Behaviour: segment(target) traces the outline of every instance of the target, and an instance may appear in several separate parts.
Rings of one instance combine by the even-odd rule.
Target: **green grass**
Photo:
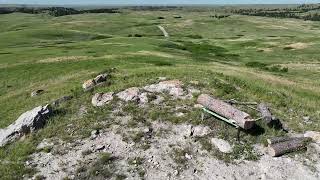
[[[195,87],[222,99],[236,98],[241,101],[263,101],[271,104],[272,112],[292,129],[298,132],[319,129],[320,81],[319,65],[320,30],[314,28],[320,26],[319,22],[308,22],[291,19],[276,19],[259,17],[233,16],[221,19],[210,18],[211,13],[206,10],[199,12],[187,11],[183,9],[174,11],[144,12],[124,10],[122,14],[87,14],[57,17],[52,17],[40,14],[32,15],[17,13],[0,16],[0,127],[4,128],[16,120],[20,114],[39,105],[43,105],[65,95],[75,95],[74,99],[58,108],[58,114],[51,118],[46,127],[20,141],[0,149],[0,173],[4,179],[20,179],[25,174],[32,174],[32,170],[25,168],[24,163],[30,154],[36,151],[35,147],[44,138],[56,137],[67,140],[89,136],[91,131],[96,128],[93,123],[108,120],[111,124],[113,120],[109,117],[112,106],[97,109],[91,106],[92,93],[99,92],[119,91],[132,86],[138,87],[157,82],[157,78],[165,76],[169,79],[181,79],[186,85],[191,81],[201,82]],[[199,121],[200,112],[192,109],[186,116],[177,118],[173,114],[172,109],[154,106],[147,111],[138,111],[129,106],[126,113],[141,117],[133,119],[132,127],[148,118],[154,120],[160,119],[177,123],[186,122],[195,124],[212,123]],[[112,73],[110,85],[97,88],[92,92],[84,93],[81,89],[81,83],[97,74],[112,68],[116,68]],[[283,133],[259,124],[265,131],[261,134],[243,134],[242,138],[250,145],[260,142],[271,136]],[[233,142],[230,138],[237,133],[234,129],[215,121],[213,129],[223,129],[224,131],[217,130],[218,135]],[[286,50],[286,45],[300,42],[310,44],[306,48]],[[88,107],[88,115],[81,118],[74,118],[82,104]],[[31,98],[29,94],[36,89],[46,90],[40,97]],[[164,26],[170,35],[169,39],[164,38],[157,25]],[[188,102],[167,102],[170,107],[184,103],[193,106],[195,99]],[[302,116],[310,116],[313,124],[302,124]],[[250,152],[250,147],[239,146],[234,150],[240,152],[245,149]],[[71,136],[65,127],[70,124],[75,133]],[[132,139],[138,142],[143,135],[139,134]],[[255,159],[255,155],[249,153],[246,159]],[[209,144],[204,141],[204,148],[210,150]],[[239,153],[234,152],[232,158],[238,158]],[[175,14],[180,14],[182,18],[174,18]],[[270,51],[258,51],[269,47]],[[158,19],[159,15],[166,19]],[[133,37],[137,34],[143,37]],[[255,112],[249,112],[255,116]]]

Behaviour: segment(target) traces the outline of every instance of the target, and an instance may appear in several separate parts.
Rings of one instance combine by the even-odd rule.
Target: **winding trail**
[[[158,26],[158,27],[162,32],[164,36],[165,37],[169,37],[169,35],[167,31],[166,32],[165,28],[159,25]]]

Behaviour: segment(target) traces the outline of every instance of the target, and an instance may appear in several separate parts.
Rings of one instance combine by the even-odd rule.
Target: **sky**
[[[169,4],[290,4],[313,3],[320,3],[320,0],[88,0],[34,0],[0,0],[0,4],[33,4],[60,5],[75,4],[79,5],[83,4],[85,5],[94,4],[99,5],[104,4],[106,5],[111,4],[109,5],[115,4],[119,5],[124,4],[133,4],[137,5],[146,4],[160,4],[164,5]]]

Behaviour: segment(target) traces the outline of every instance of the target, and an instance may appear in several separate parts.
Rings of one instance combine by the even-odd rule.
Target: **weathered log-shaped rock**
[[[213,98],[210,96],[206,94],[203,94],[199,96],[197,102],[207,108],[229,119],[231,119],[235,120],[240,127],[244,129],[248,129],[252,128],[255,123],[256,122],[252,119],[251,119],[250,115],[242,111],[241,111],[234,107],[229,104],[228,104],[223,101]]]
[[[291,140],[269,145],[268,148],[268,152],[271,156],[275,157],[280,156],[287,153],[303,149],[307,147],[308,142],[310,142],[310,138],[298,138]]]
[[[90,79],[88,80],[83,83],[82,88],[85,90],[83,91],[88,91],[92,89],[96,86],[100,85],[106,82],[109,76],[108,74],[101,74],[95,77],[96,78]]]
[[[74,97],[72,96],[64,96],[62,97],[58,99],[57,99],[51,103],[53,106],[59,106],[59,105],[72,99]]]
[[[15,140],[26,134],[27,134],[41,128],[45,125],[48,118],[51,115],[52,111],[49,105],[45,105],[47,106],[40,106],[33,109],[22,114],[15,122],[4,129],[0,129],[0,147],[6,145],[6,144]]]
[[[263,119],[268,125],[272,120],[272,115],[270,111],[268,106],[264,103],[260,103],[258,106],[258,109]]]

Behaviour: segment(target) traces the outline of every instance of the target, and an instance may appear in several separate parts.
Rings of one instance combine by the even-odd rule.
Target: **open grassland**
[[[30,170],[24,168],[24,163],[30,153],[34,152],[36,144],[44,138],[56,136],[66,139],[90,135],[94,122],[102,121],[109,109],[98,110],[90,106],[92,94],[99,92],[117,91],[134,86],[142,86],[155,82],[159,76],[171,79],[181,79],[186,85],[192,81],[199,81],[198,88],[222,99],[236,99],[242,101],[269,102],[274,113],[294,131],[320,130],[320,60],[319,56],[320,40],[320,23],[291,19],[281,19],[241,16],[236,15],[221,19],[209,17],[215,12],[188,12],[183,10],[167,11],[124,11],[120,14],[87,14],[57,17],[53,17],[41,14],[37,15],[17,13],[0,16],[0,128],[4,128],[16,120],[20,114],[39,105],[43,105],[65,95],[72,95],[76,97],[62,107],[59,112],[44,129],[4,148],[0,149],[0,174],[6,179],[19,178]],[[111,85],[100,87],[91,92],[84,93],[81,88],[82,82],[93,77],[99,73],[112,68],[116,68],[112,74]],[[83,118],[77,118],[76,115],[81,105],[87,105],[89,115]],[[189,118],[178,120],[197,123],[198,113],[192,113]],[[38,89],[46,90],[43,95],[31,98],[29,93]],[[163,26],[170,35],[170,38],[164,38],[157,25]],[[302,116],[309,116],[313,123],[303,123]],[[267,132],[263,137],[254,137],[256,141],[278,132]],[[235,134],[236,130],[226,126],[229,132]],[[72,123],[72,134],[66,127]],[[151,117],[157,110],[155,106],[154,112],[149,112]],[[167,112],[158,111],[158,116]]]

